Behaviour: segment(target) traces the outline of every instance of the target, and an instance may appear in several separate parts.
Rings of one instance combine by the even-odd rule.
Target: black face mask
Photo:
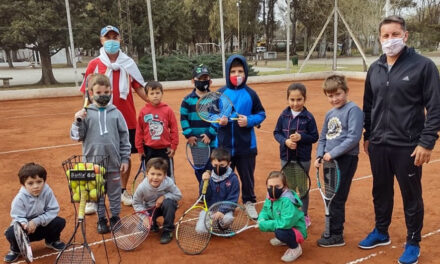
[[[215,168],[215,172],[218,176],[222,176],[223,175],[227,172],[228,168],[228,166],[223,167],[221,166],[216,166]]]
[[[109,95],[98,95],[100,96],[94,95],[93,97],[94,101],[100,105],[101,106],[105,106],[110,102],[111,98],[111,96]]]
[[[195,80],[194,81],[195,86],[199,91],[203,92],[208,90],[210,86],[210,80],[203,81]]]
[[[284,189],[282,188],[278,188],[274,186],[270,186],[272,187],[268,187],[267,190],[270,198],[275,199],[275,200],[279,199],[284,191]]]

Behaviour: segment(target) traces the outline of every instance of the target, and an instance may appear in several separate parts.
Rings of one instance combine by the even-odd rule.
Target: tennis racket
[[[325,226],[324,237],[328,238],[330,235],[330,215],[329,211],[332,200],[336,194],[339,188],[340,182],[340,172],[337,161],[335,160],[328,161],[320,160],[320,166],[317,170],[317,185],[323,199],[325,207]]]
[[[203,120],[207,122],[214,123],[218,123],[222,117],[226,117],[230,120],[238,120],[238,114],[235,110],[232,101],[225,95],[219,92],[209,92],[201,97],[198,101],[196,105],[196,110],[199,117]]]
[[[33,261],[33,256],[31,248],[29,239],[26,232],[23,228],[23,226],[17,221],[13,223],[13,228],[16,240],[21,254],[24,258],[27,263],[29,263]]]
[[[211,149],[209,145],[204,143],[201,138],[198,137],[196,142],[192,145],[188,143],[186,145],[186,154],[188,161],[192,167],[196,170],[205,168],[210,159]]]
[[[202,193],[198,199],[189,209],[185,211],[181,218],[179,220],[176,229],[176,240],[179,247],[183,252],[187,254],[194,255],[202,253],[206,248],[208,244],[211,237],[211,233],[209,229],[206,229],[205,220],[205,216],[208,209],[205,197],[209,181],[208,180],[204,180],[202,191]]]
[[[119,220],[115,225],[113,229],[113,233],[115,240],[116,246],[121,249],[129,251],[129,250],[133,250],[141,244],[147,237],[150,231],[152,224],[152,218],[155,211],[155,207],[134,213],[130,215],[124,217]]]
[[[209,209],[205,217],[205,224],[207,229],[212,231],[210,232],[216,236],[227,237],[231,237],[246,230],[259,227],[258,226],[257,222],[250,217],[243,206],[233,202],[226,201],[222,201],[213,204]]]
[[[286,177],[287,183],[289,189],[294,190],[300,197],[302,199],[307,196],[311,186],[311,181],[309,175],[301,164],[297,159],[296,150],[294,150],[295,154],[289,156],[288,162],[283,166],[282,171]],[[291,130],[290,134],[294,134],[297,130]]]
[[[91,101],[88,89],[90,77],[92,75],[88,75],[86,78],[85,83],[84,100],[83,107],[86,111],[87,110],[87,106],[91,103]],[[77,120],[77,122],[82,122],[82,118],[78,117]]]
[[[76,225],[72,236],[66,246],[58,255],[55,263],[68,264],[66,263],[73,264],[79,263],[84,264],[94,264],[95,260],[94,256],[86,240],[84,217],[85,206],[87,197],[87,191],[81,191],[80,194],[81,194],[80,201],[78,216],[78,220]],[[80,226],[83,239],[83,243],[79,243],[75,242],[75,236]]]
[[[145,160],[146,159],[142,158],[139,169],[134,178],[132,184],[132,194],[133,196],[135,192],[140,183],[146,178],[146,173]]]

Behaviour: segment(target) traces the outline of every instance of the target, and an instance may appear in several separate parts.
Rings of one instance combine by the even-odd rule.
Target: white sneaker
[[[90,214],[95,214],[97,211],[97,203],[91,202],[87,202],[85,208],[85,214],[89,215]]]
[[[132,194],[131,196],[127,191],[128,190],[124,190],[124,191],[121,195],[121,202],[126,206],[131,206],[133,202]]]
[[[302,249],[300,245],[298,243],[298,246],[296,248],[292,249],[291,248],[287,249],[283,256],[281,258],[282,261],[287,262],[291,262],[295,260],[302,255]]]
[[[245,203],[246,212],[247,212],[249,216],[253,219],[257,219],[258,218],[258,214],[255,208],[255,204],[249,201]]]
[[[270,244],[273,246],[283,246],[287,244],[281,241],[275,237],[275,238],[270,239]]]
[[[203,210],[201,210],[199,216],[198,221],[197,221],[195,229],[198,234],[204,234],[208,233],[208,230],[206,229],[205,222],[205,218],[206,212]]]

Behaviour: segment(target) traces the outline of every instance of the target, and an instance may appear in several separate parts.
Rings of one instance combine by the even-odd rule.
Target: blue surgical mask
[[[120,47],[120,42],[116,40],[106,40],[103,46],[105,51],[109,54],[115,54],[119,51]]]

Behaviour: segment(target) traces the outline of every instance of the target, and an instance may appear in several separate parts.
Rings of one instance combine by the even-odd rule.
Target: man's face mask
[[[120,47],[120,42],[116,40],[106,40],[103,46],[105,51],[109,54],[115,54],[119,51]]]
[[[382,45],[382,49],[385,54],[390,57],[393,57],[400,53],[403,48],[405,47],[405,43],[403,42],[403,38],[393,38],[385,41],[380,45]]]

